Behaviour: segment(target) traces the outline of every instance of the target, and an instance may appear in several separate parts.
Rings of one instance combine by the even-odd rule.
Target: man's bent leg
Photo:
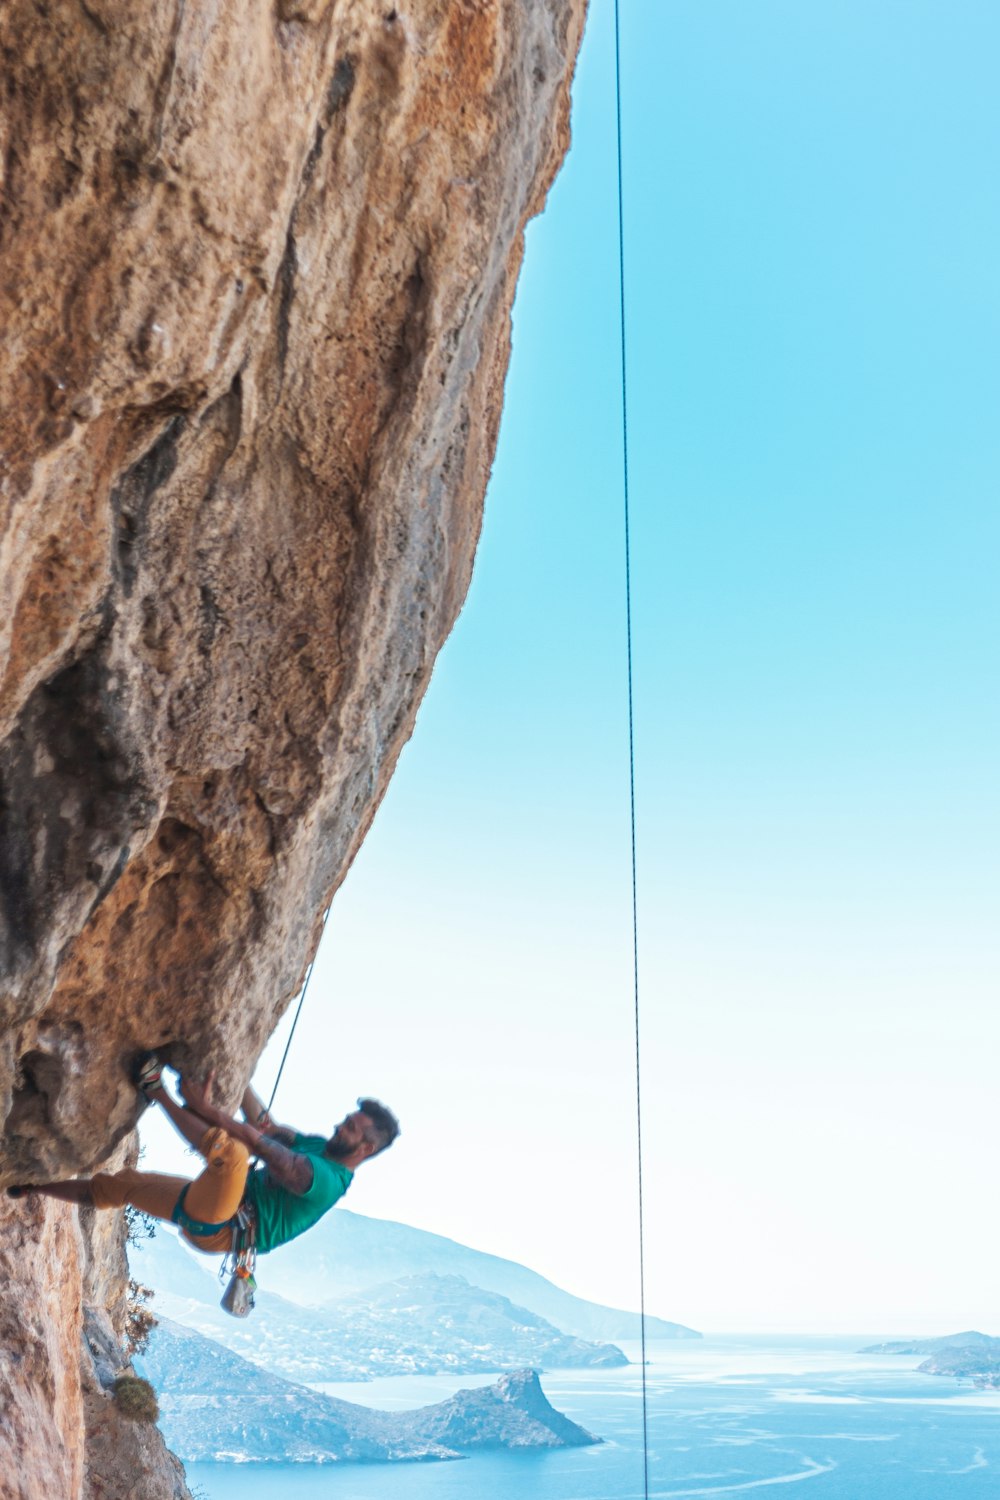
[[[206,1131],[198,1147],[206,1162],[206,1167],[190,1186],[185,1199],[184,1210],[190,1217],[204,1223],[220,1223],[233,1217],[242,1201],[249,1164],[249,1153],[245,1145],[235,1140],[220,1128],[212,1127]]]

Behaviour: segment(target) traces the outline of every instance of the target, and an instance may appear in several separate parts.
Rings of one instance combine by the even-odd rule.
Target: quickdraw
[[[220,1282],[229,1278],[220,1306],[234,1317],[246,1318],[255,1306],[254,1297],[257,1287],[254,1273],[256,1264],[256,1228],[253,1211],[245,1200],[231,1222],[233,1229],[231,1250],[224,1256],[219,1273]]]

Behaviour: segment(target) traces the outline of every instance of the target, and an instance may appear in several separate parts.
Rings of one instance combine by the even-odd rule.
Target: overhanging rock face
[[[125,1067],[137,1049],[159,1045],[176,1064],[210,1055],[234,1098],[299,981],[317,940],[319,917],[365,835],[468,585],[509,354],[509,317],[526,218],[538,210],[567,143],[568,83],[582,27],[583,0],[161,0],[139,7],[122,0],[12,0],[0,10],[3,69],[0,343],[0,1090],[5,1182],[86,1171],[105,1159],[138,1118]],[[80,1424],[84,1402],[73,1362],[84,1265],[88,1296],[116,1304],[114,1254],[77,1229],[75,1211],[0,1205],[0,1339],[0,1467],[17,1495],[80,1496],[89,1483]]]

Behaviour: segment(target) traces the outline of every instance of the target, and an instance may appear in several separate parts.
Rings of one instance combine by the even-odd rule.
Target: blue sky
[[[997,649],[1000,123],[994,86],[1000,16],[989,4],[647,3],[622,5],[641,963],[649,1302],[653,1311],[707,1328],[1000,1326],[995,1155],[1000,814]],[[352,1207],[421,1225],[528,1263],[585,1296],[635,1301],[635,1181],[612,5],[594,0],[574,92],[574,147],[542,217],[529,231],[502,430],[473,586],[370,837],[337,901],[276,1109],[317,1128],[362,1089],[382,1094],[404,1118],[401,1144],[352,1188]]]

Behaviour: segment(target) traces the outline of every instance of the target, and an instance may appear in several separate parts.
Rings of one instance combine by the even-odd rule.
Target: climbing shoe
[[[12,1198],[20,1198],[25,1196],[33,1190],[31,1185],[10,1185],[6,1190],[8,1196]]]
[[[137,1058],[132,1071],[132,1081],[148,1101],[152,1099],[153,1094],[161,1087],[162,1070],[163,1066],[155,1052],[146,1052]]]

